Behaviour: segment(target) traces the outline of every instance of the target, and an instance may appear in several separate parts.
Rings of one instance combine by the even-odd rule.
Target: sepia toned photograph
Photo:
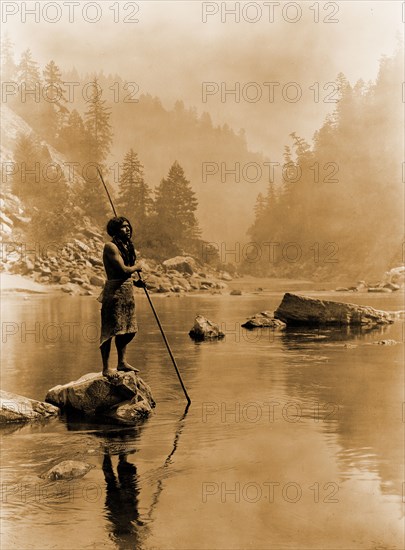
[[[1,146],[0,233],[1,353],[0,424],[1,550],[403,550],[405,546],[405,231],[404,227],[405,142],[404,1],[398,0],[201,1],[197,0],[1,0]]]

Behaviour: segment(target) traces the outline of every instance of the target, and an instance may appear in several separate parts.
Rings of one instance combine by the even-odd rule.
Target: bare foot
[[[117,371],[133,372],[137,373],[141,372],[139,370],[134,367],[130,365],[125,361],[122,362],[117,365]]]

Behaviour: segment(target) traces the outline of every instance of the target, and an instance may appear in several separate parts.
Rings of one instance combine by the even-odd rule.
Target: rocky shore
[[[104,285],[105,275],[102,259],[104,243],[111,239],[107,234],[103,234],[83,216],[81,228],[75,232],[74,238],[62,244],[54,242],[36,243],[27,238],[31,221],[18,197],[8,192],[0,193],[0,236],[2,240],[2,260],[0,268],[3,274],[22,276],[29,281],[34,293],[36,284],[73,295],[97,295]],[[215,270],[187,253],[158,262],[152,259],[142,258],[142,251],[136,251],[143,268],[143,277],[147,282],[149,292],[164,293],[177,293],[199,291],[218,293],[227,288],[227,282],[234,278],[227,272]]]
[[[405,266],[399,266],[385,272],[381,280],[376,282],[367,282],[363,280],[359,281],[354,285],[345,287],[341,286],[335,289],[336,292],[360,292],[383,293],[391,293],[403,289],[405,285]]]
[[[73,295],[97,295],[105,283],[105,275],[102,259],[102,252],[105,240],[103,236],[88,228],[83,228],[73,241],[60,246],[48,246],[45,254],[26,249],[23,243],[9,242],[9,252],[5,261],[2,266],[4,273],[22,276],[35,285],[30,284],[35,289],[36,285],[44,285],[56,290]],[[227,288],[227,282],[233,279],[229,273],[222,271],[217,271],[190,256],[180,256],[169,258],[161,263],[150,259],[143,259],[138,255],[143,270],[142,277],[147,283],[148,290],[153,293],[180,293],[196,291],[204,291],[214,293],[219,293]]]

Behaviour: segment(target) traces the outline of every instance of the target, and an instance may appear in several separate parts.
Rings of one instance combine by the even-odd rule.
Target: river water
[[[129,362],[141,369],[141,375],[151,387],[158,405],[152,417],[138,428],[120,428],[63,418],[30,426],[2,428],[2,549],[298,549],[403,549],[404,543],[403,487],[404,473],[404,413],[403,320],[399,319],[393,325],[369,332],[342,330],[301,330],[249,332],[239,327],[246,317],[259,311],[276,309],[287,286],[267,283],[271,291],[245,293],[241,296],[220,295],[152,296],[193,403],[185,412],[185,400],[145,296],[136,295],[140,332],[129,348]],[[49,388],[101,369],[97,342],[100,304],[93,298],[52,295],[11,295],[3,298],[2,389],[42,400]],[[344,294],[311,291],[311,285],[300,286],[308,295],[363,304],[390,311],[403,310],[403,294]],[[83,479],[46,483],[36,476],[65,459],[83,460],[95,466]],[[187,336],[197,312],[220,324],[227,336],[223,341],[195,343]],[[392,347],[372,343],[389,338],[400,342]],[[290,283],[287,290],[300,289]]]

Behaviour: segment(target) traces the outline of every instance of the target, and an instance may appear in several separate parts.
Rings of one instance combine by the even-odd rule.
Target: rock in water
[[[378,286],[380,287],[370,287],[368,288],[368,292],[373,293],[388,293],[392,292],[392,289],[387,287],[382,287]]]
[[[260,328],[271,328],[275,329],[277,328],[281,329],[285,328],[286,324],[278,319],[275,319],[273,313],[268,311],[264,311],[254,315],[254,316],[248,319],[248,321],[243,324],[242,323],[242,327],[249,329]]]
[[[195,340],[218,339],[224,338],[225,334],[220,330],[218,325],[210,321],[201,315],[197,315],[195,319],[194,325],[189,332],[189,336]]]
[[[59,415],[60,411],[59,408],[51,404],[30,399],[19,395],[4,391],[0,391],[0,424],[12,422],[27,422],[55,416]]]
[[[274,317],[284,322],[288,325],[334,325],[338,326],[357,325],[366,325],[368,326],[393,323],[393,319],[389,313],[375,309],[371,307],[358,305],[350,303],[344,303],[332,301],[321,300],[293,294],[287,292],[283,298],[282,302],[274,313]]]
[[[388,288],[389,290],[394,291],[400,290],[400,285],[392,283],[388,283],[384,285],[384,288]]]
[[[53,467],[40,477],[47,479],[51,481],[62,480],[68,480],[80,478],[87,474],[95,466],[90,464],[79,461],[69,460],[65,460]]]
[[[149,415],[155,403],[149,386],[134,372],[117,372],[117,379],[108,379],[100,373],[89,373],[77,380],[63,385],[59,385],[49,390],[46,396],[46,401],[68,411],[75,411],[91,416],[112,419],[122,423],[133,423]]]

